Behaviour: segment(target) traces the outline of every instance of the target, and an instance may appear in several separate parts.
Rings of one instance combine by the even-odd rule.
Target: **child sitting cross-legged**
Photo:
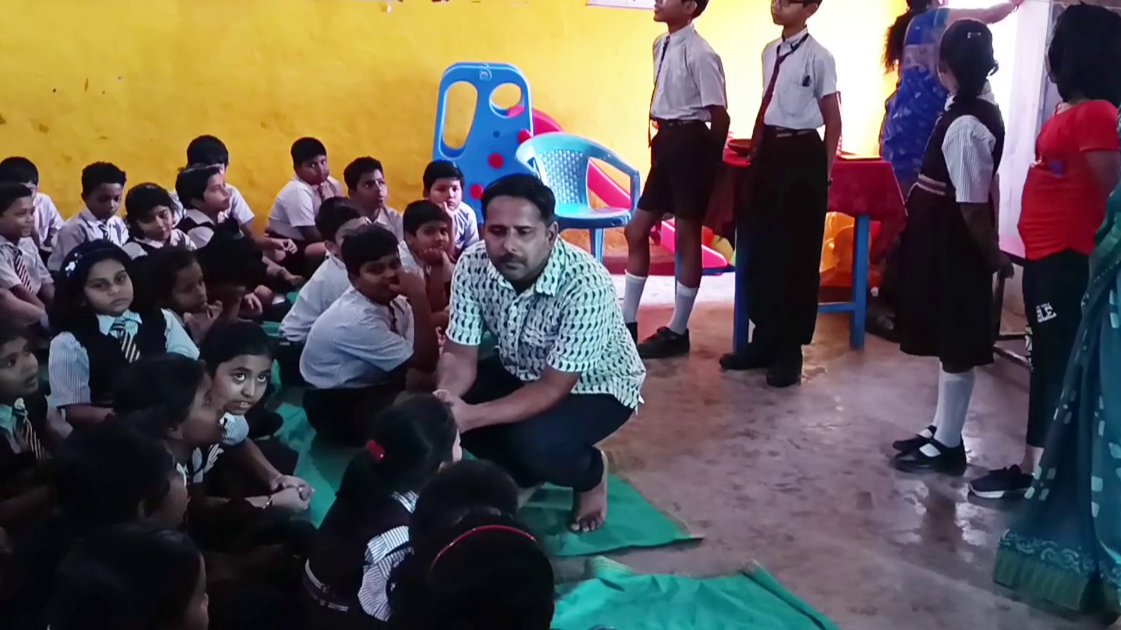
[[[37,359],[31,351],[26,333],[7,323],[0,322],[0,529],[16,539],[40,517],[45,516],[51,506],[50,492],[45,482],[43,467],[60,440],[60,433],[50,420],[46,399],[41,389]]]
[[[121,248],[107,241],[99,240],[81,244],[68,253],[64,261],[50,318],[52,325],[58,332],[51,342],[48,368],[51,387],[51,404],[64,412],[66,421],[75,426],[100,422],[112,413],[114,384],[119,376],[130,363],[152,354],[175,353],[192,358],[198,357],[198,349],[174,314],[157,308],[145,308],[140,301],[134,305],[134,288],[130,270],[133,262]]]
[[[112,163],[96,162],[84,168],[81,175],[82,198],[86,206],[80,213],[69,220],[61,227],[47,264],[49,271],[58,274],[71,250],[83,243],[99,240],[106,240],[121,247],[128,241],[128,229],[125,223],[118,215],[127,179],[126,173]]]
[[[214,324],[223,313],[223,304],[219,301],[209,303],[207,288],[202,269],[194,252],[176,248],[165,248],[134,262],[139,283],[143,288],[136,293],[143,303],[155,308],[163,309],[175,315],[196,344],[201,344]]]
[[[369,615],[384,621],[384,577],[393,566],[384,562],[392,551],[408,541],[408,524],[420,491],[443,467],[459,460],[462,454],[454,421],[447,407],[432,395],[422,395],[402,402],[384,411],[371,425],[369,443],[351,461],[343,477],[333,505],[320,526],[309,562],[304,594],[309,601],[309,627],[338,628],[374,627]],[[374,571],[383,577],[379,585],[367,584],[363,574]]]
[[[63,219],[52,199],[47,195],[39,190],[40,178],[38,169],[30,159],[20,156],[13,156],[0,160],[0,182],[10,182],[24,185],[32,191],[35,217],[35,227],[32,237],[39,250],[42,261],[46,263],[54,246],[58,234],[64,224]]]
[[[402,270],[397,238],[382,227],[374,225],[352,235],[343,243],[342,252],[351,287],[322,314],[312,327],[300,360],[300,371],[308,387],[304,394],[304,405],[309,421],[321,437],[332,440],[362,443],[367,420],[391,404],[408,387],[415,390],[431,389],[430,379],[438,357],[438,342],[423,278]]]
[[[285,258],[283,264],[294,273],[302,274],[318,266],[326,254],[322,236],[315,227],[315,218],[323,202],[330,198],[343,196],[343,191],[338,181],[331,177],[326,147],[317,138],[305,137],[294,141],[290,151],[295,175],[278,194],[269,216],[267,233],[274,237],[292,240],[296,246],[296,253]]]
[[[190,496],[188,530],[194,540],[215,559],[213,572],[208,576],[214,616],[228,621],[220,627],[236,627],[232,621],[245,613],[235,594],[245,590],[264,590],[271,594],[254,605],[283,621],[299,613],[290,596],[296,594],[308,543],[314,530],[310,523],[290,519],[290,515],[306,511],[311,492],[305,487],[286,487],[252,496],[230,498],[213,495],[210,473],[225,449],[244,440],[225,419],[225,402],[219,399],[203,363],[180,356],[166,355],[147,358],[133,365],[120,379],[116,399],[120,421],[164,441],[186,477]],[[261,471],[250,468],[244,473],[251,477]],[[269,624],[260,627],[295,627]],[[263,487],[271,480],[260,479]]]
[[[192,250],[196,248],[195,244],[186,234],[175,227],[171,196],[168,191],[154,183],[142,183],[130,189],[125,198],[126,222],[129,228],[130,238],[123,248],[132,258],[140,258],[162,248],[179,248]]]
[[[53,300],[55,288],[50,275],[42,261],[37,247],[31,236],[34,230],[35,220],[32,190],[21,184],[4,182],[0,186],[0,318],[22,326],[29,326],[46,322],[46,310]]]
[[[452,161],[438,160],[428,164],[422,176],[425,195],[429,201],[443,208],[452,221],[452,237],[454,244],[449,250],[453,259],[457,259],[467,248],[480,240],[477,217],[473,209],[463,202],[463,188],[464,174]]]
[[[383,226],[400,239],[404,237],[401,214],[388,205],[389,191],[382,162],[372,157],[366,156],[354,159],[344,170],[344,177],[347,187],[348,198],[360,211],[362,215],[374,223]]]

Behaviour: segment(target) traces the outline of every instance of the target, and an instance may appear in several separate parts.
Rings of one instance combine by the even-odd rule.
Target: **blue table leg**
[[[748,290],[748,263],[747,238],[744,228],[738,226],[736,234],[735,251],[734,255],[735,261],[734,268],[735,282],[733,326],[733,352],[739,354],[747,351],[750,341],[750,300]]]
[[[857,350],[863,350],[865,344],[868,301],[868,285],[869,265],[870,231],[871,219],[866,215],[857,217],[854,243],[853,248],[853,309],[850,325],[850,347]]]

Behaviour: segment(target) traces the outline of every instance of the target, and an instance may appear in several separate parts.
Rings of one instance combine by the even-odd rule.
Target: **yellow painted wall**
[[[299,135],[315,135],[326,141],[336,177],[352,157],[371,153],[386,162],[394,205],[401,207],[419,193],[420,174],[431,153],[437,83],[443,70],[456,61],[499,61],[517,64],[529,77],[536,107],[549,113],[570,131],[601,141],[644,170],[647,165],[645,120],[651,86],[651,41],[660,31],[648,12],[585,7],[585,0],[454,0],[444,5],[418,0],[386,4],[367,0],[5,0],[6,14],[19,17],[20,28],[8,28],[0,41],[0,63],[6,83],[0,107],[0,154],[25,154],[40,166],[44,187],[67,216],[80,209],[78,175],[85,163],[109,159],[128,171],[131,184],[150,179],[171,185],[188,140],[199,133],[215,133],[230,146],[233,164],[230,180],[241,188],[260,217],[268,212],[277,189],[291,176],[289,145]],[[889,85],[878,65],[883,31],[904,2],[900,0],[826,0],[811,29],[837,57],[843,95],[846,150],[873,151]],[[762,90],[759,52],[776,33],[766,0],[714,0],[698,26],[725,60],[734,131],[749,134]]]

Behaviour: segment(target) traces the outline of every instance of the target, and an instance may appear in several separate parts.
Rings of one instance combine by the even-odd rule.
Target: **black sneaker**
[[[686,355],[690,352],[690,340],[688,331],[682,334],[678,334],[666,327],[662,327],[653,335],[638,345],[638,352],[641,358],[650,359],[668,358]]]
[[[919,434],[911,438],[894,441],[891,445],[893,449],[902,453],[906,453],[917,449],[926,444],[931,439],[921,434]],[[926,432],[929,432],[932,437],[934,435],[936,428],[933,424],[926,428]]]
[[[1025,473],[1017,464],[1006,468],[991,471],[987,474],[973,481],[969,485],[970,492],[979,498],[996,500],[1012,496],[1021,496],[1031,487],[1033,480],[1032,475]]]
[[[927,442],[940,452],[935,456],[928,456],[919,449],[897,455],[893,460],[894,468],[904,472],[919,472],[930,471],[959,476],[965,472],[967,466],[965,449],[963,443],[953,448],[947,447],[936,440],[932,439]]]
[[[803,359],[801,347],[790,350],[779,352],[767,373],[766,381],[769,386],[775,388],[785,388],[800,384],[802,375]]]
[[[638,334],[638,325],[636,321],[631,323],[627,323],[625,324],[629,334],[632,340],[637,344]]]

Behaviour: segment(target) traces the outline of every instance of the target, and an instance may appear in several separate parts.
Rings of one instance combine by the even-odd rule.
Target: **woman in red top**
[[[1121,180],[1121,143],[1118,138],[1118,106],[1121,102],[1121,67],[1105,59],[1103,51],[1116,50],[1120,34],[1101,27],[1093,11],[1070,9],[1060,18],[1047,57],[1049,73],[1064,101],[1041,130],[1036,145],[1036,161],[1029,170],[1023,194],[1019,231],[1025,246],[1026,262],[1023,275],[1023,293],[1032,342],[1030,394],[1027,443],[1022,464],[991,472],[969,484],[972,493],[980,497],[993,499],[1022,494],[1031,486],[1033,469],[1037,468],[1062,389],[1066,367],[1081,319],[1081,302],[1089,281],[1089,258],[1095,247],[1095,235],[1105,217],[1107,198]]]

